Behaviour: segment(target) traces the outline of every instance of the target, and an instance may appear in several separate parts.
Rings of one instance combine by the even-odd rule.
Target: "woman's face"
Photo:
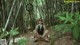
[[[42,24],[42,21],[39,21],[39,24]]]

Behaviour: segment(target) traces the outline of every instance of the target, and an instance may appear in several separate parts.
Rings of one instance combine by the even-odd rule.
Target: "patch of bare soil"
[[[55,45],[73,45],[73,42],[70,38],[70,36],[66,36],[61,38],[60,38],[55,41],[54,44]]]

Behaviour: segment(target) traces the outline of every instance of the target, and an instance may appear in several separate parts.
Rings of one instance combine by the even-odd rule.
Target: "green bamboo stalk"
[[[22,5],[22,0],[20,4],[20,5],[16,14],[15,19],[13,23],[12,30],[14,27],[14,25],[18,16],[20,9]]]
[[[14,0],[13,4],[10,11],[9,15],[4,28],[3,31],[5,31],[10,20],[10,19],[12,12],[13,8],[15,4],[16,0]]]

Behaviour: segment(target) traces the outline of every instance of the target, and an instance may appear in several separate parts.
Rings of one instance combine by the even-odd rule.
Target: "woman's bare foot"
[[[34,41],[32,42],[37,42],[38,41],[36,37],[34,35]]]
[[[45,42],[49,42],[49,38],[45,38],[45,40],[44,38]]]

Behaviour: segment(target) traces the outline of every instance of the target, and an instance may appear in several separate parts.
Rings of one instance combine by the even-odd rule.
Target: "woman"
[[[45,40],[46,42],[50,41],[48,39],[48,30],[46,30],[44,23],[43,25],[43,20],[40,18],[38,21],[38,23],[35,28],[34,33],[35,41],[34,42],[38,41],[38,39],[42,39],[41,38]]]

